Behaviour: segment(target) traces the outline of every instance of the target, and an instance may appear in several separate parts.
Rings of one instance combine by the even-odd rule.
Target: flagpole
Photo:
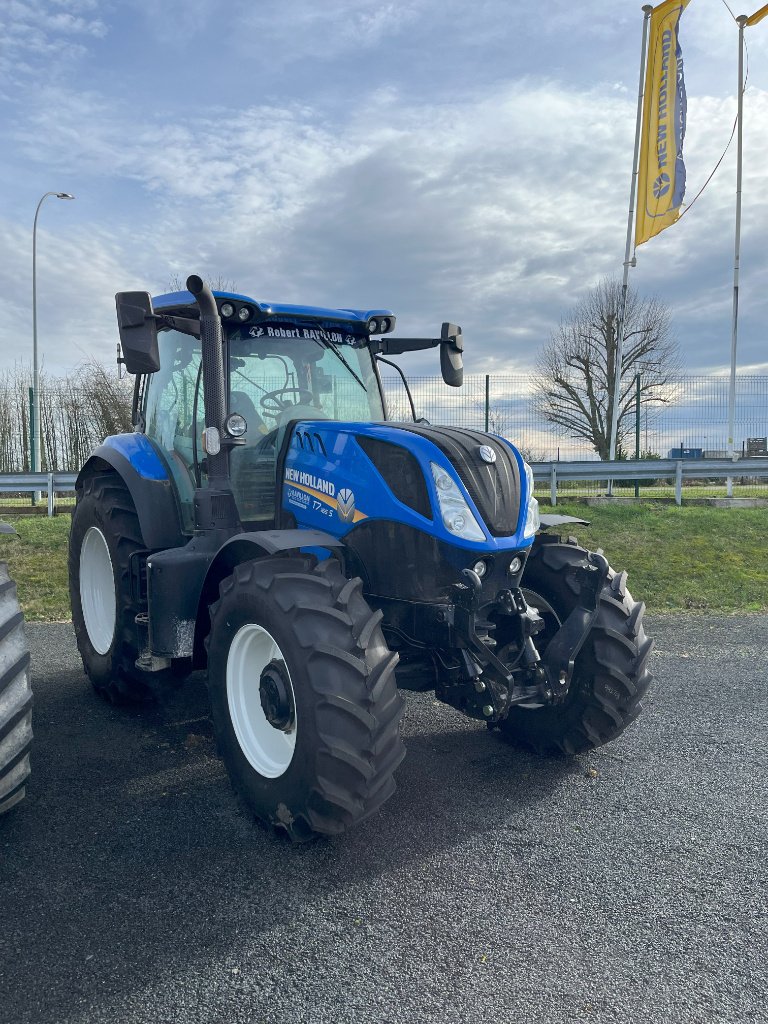
[[[643,103],[645,70],[647,49],[648,27],[653,6],[647,3],[642,8],[644,14],[636,121],[636,126],[627,228],[622,288],[618,318],[618,326],[616,342],[615,368],[609,458],[612,462],[615,458],[618,427],[625,316],[628,285],[629,268],[636,262],[630,259],[634,216]],[[612,481],[608,482],[610,495]]]
[[[737,347],[740,249],[742,193],[743,133],[744,54],[744,28],[748,20],[747,15],[741,15],[736,19],[739,26],[738,90],[737,109],[737,166],[736,189],[735,245],[730,376],[728,407],[728,435],[727,456],[735,461],[736,453],[734,446],[735,420],[736,360]],[[727,497],[733,497],[733,478],[727,477]]]

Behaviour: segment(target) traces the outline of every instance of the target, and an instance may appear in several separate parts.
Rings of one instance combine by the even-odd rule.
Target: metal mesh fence
[[[466,375],[463,388],[451,389],[438,377],[416,377],[410,381],[417,413],[433,423],[487,429],[513,440],[530,462],[569,461],[597,459],[594,449],[585,441],[571,437],[566,430],[547,421],[536,408],[533,398],[534,379],[527,376]],[[664,402],[643,403],[633,417],[624,445],[629,458],[635,457],[636,438],[641,458],[727,457],[729,377],[684,375],[674,379],[666,389]],[[766,457],[768,432],[768,376],[739,375],[736,384],[734,445],[738,454],[745,457]],[[401,379],[386,376],[384,386],[391,418],[410,419],[410,411]],[[741,463],[736,481],[740,494],[747,496],[768,494],[767,485],[749,479],[748,464]],[[721,494],[724,480],[693,485],[701,495],[708,489]],[[574,493],[589,493],[589,486],[573,484]],[[633,487],[614,489],[614,493],[635,493]],[[656,491],[666,491],[669,483],[660,480]],[[643,493],[651,495],[654,489],[646,482]]]
[[[533,400],[533,379],[526,376],[467,375],[462,389],[447,388],[440,377],[418,377],[410,380],[417,413],[435,423],[491,430],[508,438],[533,455],[533,461],[571,460],[596,458],[594,451],[586,442],[570,437],[564,429],[549,423],[536,411]],[[679,376],[667,387],[666,402],[641,403],[639,414],[640,451],[668,458],[675,449],[696,450],[706,457],[725,457],[727,448],[729,378],[717,376]],[[768,437],[768,376],[736,376],[735,447],[740,454],[748,455],[754,446],[748,442]],[[410,411],[402,383],[398,377],[385,377],[384,384],[391,418],[410,418]],[[635,430],[633,425],[629,455],[634,456]]]
[[[422,376],[409,379],[417,414],[433,423],[487,429],[513,440],[530,462],[589,460],[597,457],[587,442],[573,438],[562,428],[547,422],[533,403],[533,377],[467,374],[462,388],[448,388],[439,376]],[[729,377],[687,375],[676,378],[666,390],[666,401],[641,405],[624,445],[630,458],[635,456],[636,430],[639,426],[639,449],[643,457],[725,457],[727,450]],[[71,382],[45,381],[42,404],[43,467],[63,471],[76,470],[103,435],[126,427],[131,395],[124,382],[106,387],[106,378],[99,378],[89,389],[80,389]],[[739,456],[768,458],[768,376],[737,375],[734,443]],[[0,380],[0,472],[21,472],[31,468],[28,388],[3,386]],[[401,379],[393,375],[383,378],[389,418],[410,421],[411,411]],[[738,468],[741,493],[766,494],[768,486],[749,480],[748,462],[741,461]],[[719,488],[721,480],[710,484]]]

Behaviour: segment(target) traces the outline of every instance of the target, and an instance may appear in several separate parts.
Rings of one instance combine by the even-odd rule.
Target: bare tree
[[[219,275],[214,278],[204,278],[205,282],[210,287],[212,291],[237,292],[234,281]],[[177,272],[170,279],[167,287],[169,293],[187,290],[186,283],[186,277],[183,281]]]
[[[550,422],[565,428],[572,437],[586,440],[603,460],[609,458],[617,350],[617,335],[621,285],[616,279],[603,279],[562,321],[537,359],[534,399],[537,411]],[[670,385],[679,368],[677,343],[672,336],[669,309],[656,298],[640,298],[634,289],[629,289],[626,306],[617,438],[617,452],[622,449],[622,442],[631,431],[636,411],[636,380],[640,375],[640,406],[658,406],[670,400]]]
[[[115,373],[96,361],[90,361],[64,377],[56,378],[44,373],[40,375],[41,463],[43,470],[77,471],[95,447],[105,436],[131,431],[131,387],[128,381],[118,379]],[[0,473],[30,471],[32,463],[30,417],[31,369],[18,365],[0,372]]]

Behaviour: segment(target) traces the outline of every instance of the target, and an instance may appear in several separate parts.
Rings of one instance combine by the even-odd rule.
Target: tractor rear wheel
[[[30,658],[24,634],[23,617],[17,598],[15,583],[10,580],[6,563],[0,561],[0,815],[9,810],[24,798],[26,781],[30,773],[29,755],[32,739],[31,717],[32,699],[29,674]]]
[[[295,842],[341,832],[375,812],[395,790],[394,773],[405,753],[400,733],[403,702],[394,682],[397,656],[389,651],[380,628],[381,613],[372,611],[362,595],[360,579],[348,580],[333,559],[318,564],[310,557],[274,557],[244,562],[220,585],[220,599],[210,607],[211,631],[208,643],[209,685],[213,718],[219,746],[235,789],[258,818],[284,832]]]
[[[148,674],[135,667],[139,655],[136,616],[142,609],[131,586],[131,556],[144,548],[138,516],[129,492],[122,480],[116,474],[101,474],[87,478],[79,495],[72,519],[69,550],[69,585],[74,628],[84,668],[97,692],[112,703],[144,702],[153,698],[159,686],[178,678],[180,672],[174,668]]]
[[[563,703],[555,706],[515,707],[500,725],[501,733],[506,739],[540,753],[580,753],[597,747],[614,739],[636,719],[641,710],[641,699],[653,678],[646,667],[653,641],[645,637],[642,620],[645,606],[634,600],[626,587],[626,574],[610,571],[599,598],[599,608],[591,630],[576,658],[574,672],[568,693]],[[574,542],[564,543],[540,542],[535,545],[527,562],[521,586],[529,604],[537,607],[545,622],[545,630],[535,638],[540,653],[577,603],[579,585],[572,569],[584,563],[587,552]]]

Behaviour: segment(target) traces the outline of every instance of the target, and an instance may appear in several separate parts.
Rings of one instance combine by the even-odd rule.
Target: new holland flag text
[[[640,245],[676,221],[684,197],[686,176],[682,153],[686,122],[686,97],[683,73],[683,60],[678,38],[679,20],[690,0],[666,0],[653,10],[650,21],[650,41],[646,69],[642,129],[638,173],[638,200],[635,235],[635,246]]]

